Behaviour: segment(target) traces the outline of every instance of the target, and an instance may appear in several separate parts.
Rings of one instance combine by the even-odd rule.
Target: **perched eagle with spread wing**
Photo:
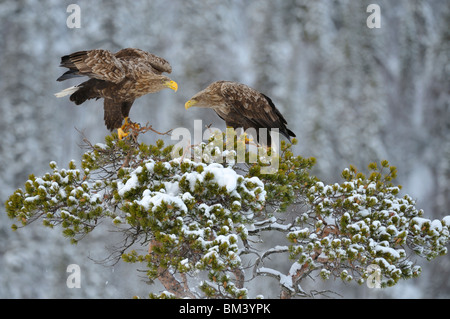
[[[70,69],[56,80],[62,81],[76,77],[86,76],[90,79],[76,86],[72,86],[54,95],[58,97],[70,95],[70,100],[79,105],[89,99],[94,99],[104,98],[104,120],[107,128],[111,130],[118,129],[119,138],[129,135],[123,131],[128,122],[129,113],[135,99],[149,93],[158,92],[167,87],[177,92],[178,84],[162,73],[171,73],[172,69],[170,64],[165,59],[139,49],[127,48],[114,53],[107,50],[98,49],[86,51],[80,51],[62,57],[60,66]],[[125,118],[125,125],[121,125]]]
[[[296,136],[293,132],[286,127],[287,123],[285,119],[269,97],[244,84],[228,81],[218,81],[209,85],[208,87],[194,95],[190,100],[185,103],[185,108],[187,109],[193,106],[207,108],[212,108],[217,114],[221,118],[225,121],[227,127],[247,129],[252,128],[256,130],[256,139],[261,144],[259,128],[265,128],[268,130],[277,128],[282,135],[289,139]],[[269,132],[267,132],[267,145],[271,146],[271,140]]]

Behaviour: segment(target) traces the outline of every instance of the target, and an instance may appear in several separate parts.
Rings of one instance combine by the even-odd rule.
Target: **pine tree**
[[[139,132],[135,131],[130,139],[120,140],[114,135],[105,137],[105,143],[92,144],[85,139],[87,149],[81,160],[81,169],[72,160],[66,168],[59,168],[55,162],[50,163],[51,172],[39,177],[30,175],[23,188],[16,190],[5,203],[8,216],[19,222],[11,227],[15,230],[38,220],[48,227],[57,227],[74,244],[85,238],[103,221],[123,234],[123,242],[116,246],[115,257],[125,262],[144,264],[149,282],[159,280],[166,289],[162,292],[148,294],[152,298],[249,298],[248,287],[256,277],[275,278],[279,285],[279,297],[286,298],[311,295],[301,288],[302,281],[309,276],[317,276],[323,279],[340,278],[345,282],[371,283],[376,269],[376,284],[382,287],[394,286],[399,280],[420,276],[421,268],[412,262],[410,251],[429,260],[446,253],[449,237],[450,215],[439,221],[426,219],[410,196],[399,196],[401,187],[392,184],[398,170],[385,161],[368,165],[368,175],[351,166],[341,173],[344,182],[327,185],[310,174],[316,159],[293,156],[291,144],[282,142],[278,156],[279,166],[275,174],[263,174],[263,168],[268,165],[262,156],[253,163],[249,161],[252,154],[246,149],[247,164],[238,163],[235,151],[229,151],[229,142],[218,146],[214,139],[193,147],[194,153],[201,156],[188,158],[159,139],[154,146],[137,142]],[[276,256],[289,271],[284,273],[271,264],[270,258]],[[263,234],[273,234],[272,238],[282,238],[277,242],[264,240]],[[235,140],[233,149],[238,149],[239,140]]]

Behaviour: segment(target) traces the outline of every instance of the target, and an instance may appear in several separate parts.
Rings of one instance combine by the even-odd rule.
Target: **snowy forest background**
[[[50,170],[48,164],[52,159],[64,168],[72,158],[79,164],[83,134],[93,143],[103,142],[107,131],[103,123],[103,102],[90,101],[79,107],[64,99],[56,99],[53,94],[81,80],[60,84],[55,80],[64,71],[58,67],[61,56],[79,50],[101,48],[115,51],[127,47],[141,48],[166,58],[173,67],[172,79],[179,83],[178,93],[168,90],[138,99],[131,112],[131,119],[145,125],[147,121],[156,129],[162,131],[178,127],[193,129],[193,119],[202,119],[203,123],[224,129],[224,125],[212,110],[199,109],[183,110],[185,101],[212,82],[218,80],[233,80],[245,83],[269,95],[286,118],[299,140],[294,153],[307,157],[317,157],[316,176],[329,183],[339,181],[340,171],[352,164],[363,170],[371,162],[386,159],[399,170],[398,182],[406,193],[417,199],[427,218],[441,218],[449,213],[450,192],[450,5],[447,0],[351,1],[257,0],[159,1],[0,0],[0,124],[2,135],[0,145],[0,199],[2,204],[15,189],[22,186],[30,173],[41,175]],[[107,247],[114,243],[114,233],[97,231],[74,247],[56,230],[50,231],[37,224],[15,232],[10,231],[11,222],[0,206],[0,298],[129,298],[135,295],[146,296],[152,289],[130,264],[105,265],[97,262],[108,256]],[[336,291],[344,297],[431,298],[450,298],[450,256],[444,256],[430,263],[421,262],[424,272],[420,277],[383,290],[316,280],[318,286]],[[372,2],[381,7],[381,29],[369,29],[366,25],[367,7]],[[66,288],[67,266],[73,263],[81,266],[81,289]],[[68,29],[66,7],[73,2],[81,7],[81,28]],[[147,132],[142,141],[152,142],[162,137]],[[177,143],[165,137],[166,143]]]

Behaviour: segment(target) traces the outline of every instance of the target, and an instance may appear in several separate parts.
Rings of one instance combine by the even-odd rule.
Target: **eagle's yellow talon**
[[[133,123],[135,122],[130,121],[128,117],[125,117],[124,120],[124,124],[122,125],[122,129],[124,130],[130,127],[134,129],[140,129],[140,125],[137,123]]]
[[[251,137],[245,132],[243,134],[244,142],[245,144],[249,144],[255,140]]]
[[[125,137],[129,135],[129,133],[124,132],[122,128],[118,128],[118,138],[121,140]]]
[[[131,121],[130,121],[128,117],[126,117],[125,116],[123,125],[119,128],[118,129],[118,137],[120,140],[129,135],[130,134],[128,131],[130,128],[135,130],[139,130],[140,129],[140,125]]]

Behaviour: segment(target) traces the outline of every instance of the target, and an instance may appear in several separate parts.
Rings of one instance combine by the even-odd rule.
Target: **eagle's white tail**
[[[70,95],[75,92],[80,88],[76,86],[72,86],[72,87],[67,88],[59,92],[54,94],[57,98],[59,98],[63,97],[67,95]]]

